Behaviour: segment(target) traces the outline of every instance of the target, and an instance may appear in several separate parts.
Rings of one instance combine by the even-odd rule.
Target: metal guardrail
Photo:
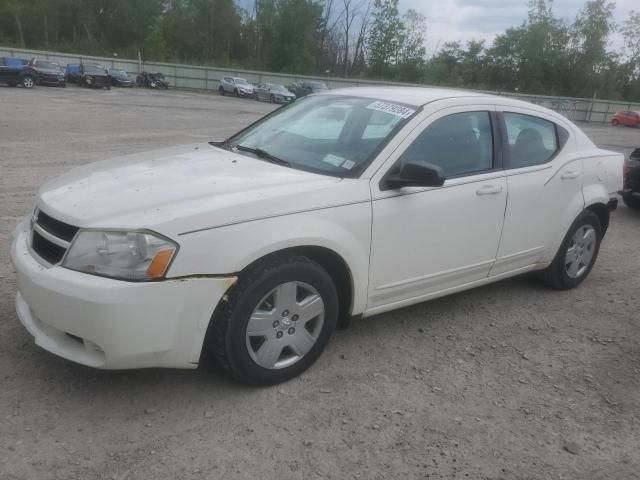
[[[219,86],[220,79],[225,76],[240,76],[253,83],[267,82],[288,85],[296,81],[313,80],[325,82],[331,88],[382,85],[417,86],[411,84],[360,79],[314,76],[306,76],[228,68],[223,68],[154,62],[144,62],[140,63],[136,60],[104,57],[35,50],[28,50],[5,47],[0,47],[0,56],[24,58],[41,58],[56,62],[63,66],[69,63],[94,62],[99,63],[108,68],[122,69],[132,74],[136,74],[143,70],[163,73],[172,87],[197,90],[216,91]],[[556,111],[573,121],[604,123],[610,122],[613,114],[621,110],[640,110],[640,103],[634,103],[592,99],[523,94],[511,92],[499,92],[485,91],[485,92],[524,100]]]

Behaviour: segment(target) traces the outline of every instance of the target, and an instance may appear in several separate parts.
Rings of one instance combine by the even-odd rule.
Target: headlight
[[[86,78],[87,83],[91,83],[93,79],[92,77],[88,76]]]
[[[170,240],[150,232],[104,231],[81,230],[74,240],[63,262],[63,267],[82,272],[124,280],[135,281],[155,280],[163,278],[178,248],[176,244]]]

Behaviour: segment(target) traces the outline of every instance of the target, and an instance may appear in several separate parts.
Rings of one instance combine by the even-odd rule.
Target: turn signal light
[[[155,279],[163,277],[172,258],[174,253],[174,249],[164,249],[166,250],[161,250],[156,253],[153,259],[147,268],[146,273],[149,278]]]

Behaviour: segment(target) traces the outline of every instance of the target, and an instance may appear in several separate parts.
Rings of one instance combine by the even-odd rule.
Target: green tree
[[[603,73],[610,69],[611,64],[614,60],[607,51],[607,47],[609,35],[615,28],[613,17],[614,4],[606,2],[606,0],[591,0],[586,2],[584,6],[578,14],[572,27],[571,36],[572,56],[571,77],[576,89],[574,94],[582,96],[602,95],[608,88],[606,81],[607,75]]]
[[[399,16],[398,7],[398,0],[375,0],[372,17],[372,22],[368,38],[368,57],[371,75],[375,77],[383,77],[388,78],[393,76],[392,71],[398,60],[401,47],[401,43],[404,33],[404,26]]]
[[[417,82],[421,81],[424,76],[425,60],[426,55],[425,40],[425,36],[427,28],[426,23],[426,18],[414,10],[410,9],[402,18],[402,22],[401,35],[399,39],[400,47],[398,58],[397,73],[397,79],[402,81]]]

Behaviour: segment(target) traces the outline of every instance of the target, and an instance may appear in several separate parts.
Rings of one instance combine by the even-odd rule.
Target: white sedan
[[[44,349],[81,364],[108,369],[151,367],[195,368],[206,350],[237,379],[250,384],[270,384],[286,380],[306,370],[320,355],[337,325],[346,325],[352,317],[366,317],[535,270],[552,287],[564,289],[578,286],[592,270],[622,183],[623,155],[599,149],[570,120],[539,106],[506,98],[461,91],[420,88],[365,88],[337,90],[307,97],[274,112],[225,141],[177,147],[105,161],[77,168],[45,184],[39,191],[34,215],[17,227],[11,256],[17,272],[17,312],[22,323]]]

